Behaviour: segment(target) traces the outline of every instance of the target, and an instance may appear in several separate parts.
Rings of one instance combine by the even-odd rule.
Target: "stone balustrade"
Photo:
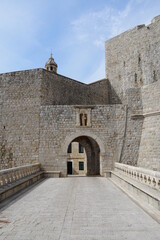
[[[16,167],[8,169],[2,170],[0,170],[0,187],[3,187],[7,185],[11,184],[24,178],[32,175],[33,174],[38,173],[40,170],[40,165],[38,162],[37,164],[23,165],[25,166]]]
[[[125,164],[119,163],[115,163],[115,172],[118,172],[127,176],[137,181],[145,184],[155,189],[156,189],[160,190],[160,172],[146,169],[139,167],[130,166]]]

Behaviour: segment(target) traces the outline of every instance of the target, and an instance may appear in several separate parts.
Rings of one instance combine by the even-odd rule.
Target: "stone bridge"
[[[144,169],[116,163],[114,172],[106,173],[107,178],[98,176],[90,177],[78,177],[74,176],[66,178],[47,178],[50,174],[41,171],[40,164],[29,165],[6,170],[0,171],[0,182],[1,186],[0,195],[0,206],[1,210],[0,217],[0,240],[20,240],[45,239],[62,240],[66,239],[71,240],[86,240],[97,239],[122,240],[126,239],[130,240],[135,239],[159,240],[160,232],[160,173]],[[51,176],[58,176],[60,172],[51,172]]]

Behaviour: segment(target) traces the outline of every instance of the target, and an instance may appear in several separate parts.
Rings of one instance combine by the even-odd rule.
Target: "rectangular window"
[[[84,162],[79,162],[79,170],[84,170]]]
[[[80,143],[79,145],[79,153],[84,153],[84,149],[82,145]]]
[[[68,151],[66,152],[71,153],[72,153],[72,144],[70,143],[68,147]]]

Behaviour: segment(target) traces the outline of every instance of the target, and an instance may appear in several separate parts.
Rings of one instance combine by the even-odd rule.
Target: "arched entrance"
[[[98,144],[93,138],[88,136],[83,135],[75,138],[69,143],[67,153],[68,151],[68,156],[69,156],[73,156],[70,158],[68,157],[67,162],[67,174],[81,175],[85,174],[89,176],[94,175],[100,175],[100,148]],[[74,157],[72,151],[77,152],[70,146],[75,146],[77,145],[73,143],[78,143],[77,147],[78,146],[79,146],[77,150],[78,150],[76,155]],[[84,151],[81,152],[81,149],[80,145],[86,151],[82,152]],[[84,156],[82,159],[81,154],[81,153],[85,153],[82,155]]]
[[[99,163],[99,166],[96,168],[95,166],[96,172],[96,174],[100,174],[102,177],[104,174],[104,172],[106,168],[104,159],[106,155],[105,146],[103,141],[95,134],[90,131],[87,131],[87,129],[81,129],[81,130],[71,134],[68,134],[62,143],[61,154],[62,152],[61,156],[65,165],[64,164],[63,173],[62,173],[65,177],[67,174],[67,164],[68,152],[67,154],[69,144],[74,141],[80,141],[83,147],[83,144],[85,144],[85,147],[88,149],[91,149],[92,154],[91,154],[93,157],[93,164],[96,164],[95,162]],[[93,165],[91,166],[90,162],[92,159],[91,157],[87,159],[88,161],[88,167],[87,171],[88,175],[93,175],[95,174],[95,170],[93,174]],[[98,161],[94,160],[97,155],[99,156]],[[90,151],[88,150],[87,150],[88,156]],[[97,147],[99,149],[96,151]],[[87,147],[87,145],[89,146],[91,147]],[[99,152],[99,154],[96,153]],[[94,156],[95,153],[95,158]]]

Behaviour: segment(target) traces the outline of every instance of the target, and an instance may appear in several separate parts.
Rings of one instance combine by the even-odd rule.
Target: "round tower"
[[[51,55],[49,59],[46,63],[45,65],[45,69],[51,72],[57,73],[57,67],[58,67],[54,60],[53,56],[52,58],[52,52]]]

